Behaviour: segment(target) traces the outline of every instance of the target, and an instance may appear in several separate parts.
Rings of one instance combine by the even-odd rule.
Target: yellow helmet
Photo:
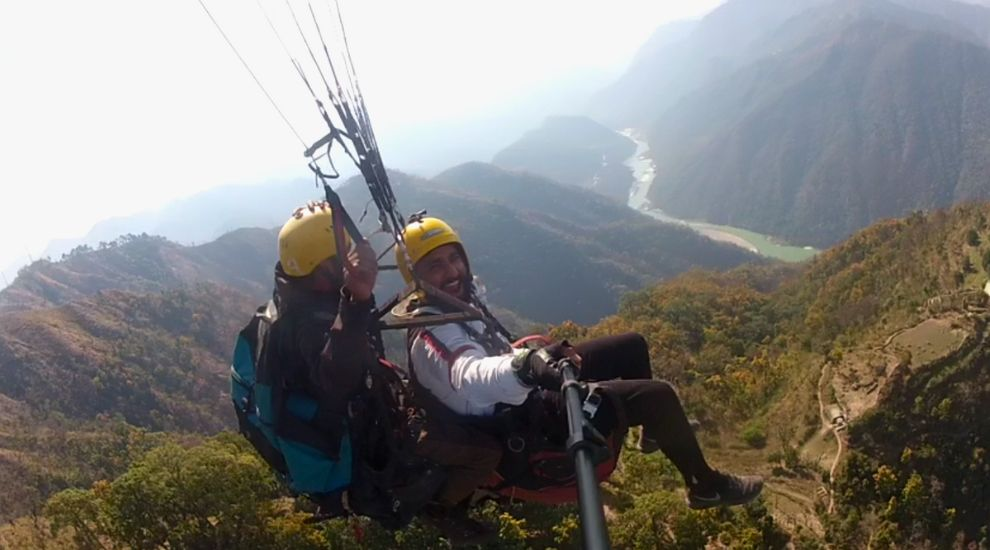
[[[458,234],[445,222],[437,218],[429,217],[425,217],[411,221],[406,227],[403,232],[405,247],[409,255],[408,264],[400,248],[396,247],[396,260],[400,272],[407,284],[413,281],[413,277],[408,266],[413,266],[430,252],[444,245],[453,243],[459,245],[463,251],[463,244]],[[465,263],[467,258],[465,253]]]
[[[337,248],[334,236],[332,213],[329,204],[325,202],[318,203],[310,202],[306,206],[297,208],[279,232],[278,239],[279,260],[283,270],[288,276],[299,277],[310,275],[320,263],[337,255]],[[344,243],[347,248],[350,244],[350,240],[345,231]]]

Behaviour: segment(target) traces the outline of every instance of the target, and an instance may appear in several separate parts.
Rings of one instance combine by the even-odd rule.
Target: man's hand
[[[511,363],[516,375],[523,384],[531,387],[535,386],[549,391],[560,391],[563,380],[563,375],[559,367],[557,360],[552,357],[547,348],[531,350],[516,356]]]
[[[344,281],[344,287],[348,290],[355,301],[364,301],[370,298],[375,284],[378,270],[376,253],[366,240],[360,242],[351,250],[343,261]]]
[[[544,348],[553,359],[559,359],[566,358],[570,359],[575,366],[580,370],[582,358],[575,349],[567,340],[563,340],[563,341],[549,345]]]

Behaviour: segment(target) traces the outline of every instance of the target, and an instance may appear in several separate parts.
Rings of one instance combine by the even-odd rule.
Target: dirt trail
[[[895,338],[909,329],[914,327],[906,327],[898,330],[888,336],[884,343],[881,347],[881,349],[886,349],[892,342]]]
[[[824,400],[822,396],[822,387],[829,372],[830,365],[828,363],[824,363],[821,369],[821,374],[817,386],[817,398],[819,406],[820,416],[823,427],[823,431],[828,428],[829,424],[830,424],[825,413],[825,409]]]
[[[828,493],[829,500],[828,504],[827,513],[832,514],[834,510],[834,490],[832,489],[835,473],[840,463],[844,448],[844,442],[840,432],[840,425],[834,424],[831,421],[825,414],[825,403],[823,395],[823,387],[830,371],[830,365],[826,362],[822,367],[822,372],[817,385],[817,397],[819,405],[820,417],[824,431],[831,431],[835,437],[837,442],[838,448],[829,471],[829,485],[826,489]]]
[[[810,529],[819,536],[823,536],[825,531],[818,516],[814,511],[814,492],[806,489],[802,480],[774,480],[766,483],[765,488],[768,493],[767,498],[773,503],[774,515],[775,519],[790,528],[795,529],[802,527]]]
[[[800,505],[809,509],[813,509],[814,506],[813,499],[808,495],[788,487],[781,483],[772,482],[766,484],[771,493],[784,497]]]
[[[836,429],[833,429],[838,445],[838,449],[829,473],[830,486],[828,490],[829,498],[829,502],[827,510],[827,514],[832,514],[834,510],[835,501],[833,485],[834,486],[835,473],[840,463],[841,457],[844,450],[844,440]]]

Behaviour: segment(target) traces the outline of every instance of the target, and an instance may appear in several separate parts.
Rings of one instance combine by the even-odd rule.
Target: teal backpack
[[[318,402],[304,392],[286,390],[280,365],[276,365],[273,339],[278,337],[278,311],[274,300],[258,308],[251,320],[238,334],[234,348],[231,371],[231,395],[241,432],[293,494],[304,495],[319,505],[318,520],[354,514],[371,517],[387,528],[403,527],[435,493],[444,480],[443,471],[415,456],[411,451],[419,432],[409,420],[404,400],[405,388],[393,365],[383,360],[369,367],[364,388],[348,402],[348,418],[322,414]]]
[[[280,383],[279,370],[267,360],[269,334],[277,319],[277,309],[273,301],[259,307],[251,320],[238,335],[234,350],[231,378],[231,392],[241,431],[282,478],[291,491],[299,494],[319,496],[332,494],[348,486],[351,482],[352,458],[350,439],[342,425],[330,435],[323,435],[317,427],[318,403],[306,394],[285,392]],[[332,438],[340,442],[336,449],[333,445]]]

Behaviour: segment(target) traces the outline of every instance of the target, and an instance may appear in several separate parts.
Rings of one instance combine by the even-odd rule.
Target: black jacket
[[[291,390],[305,392],[317,400],[322,410],[337,414],[346,414],[347,402],[362,385],[367,367],[375,361],[375,354],[368,338],[368,330],[371,317],[372,300],[353,302],[347,292],[321,293],[301,289],[298,279],[286,275],[279,264],[275,266],[275,298],[280,314],[274,327],[277,346],[278,362],[284,370],[286,386]]]

